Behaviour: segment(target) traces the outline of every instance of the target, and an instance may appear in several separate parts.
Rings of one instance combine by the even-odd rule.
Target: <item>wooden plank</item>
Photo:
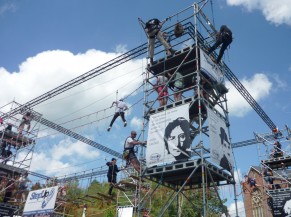
[[[97,192],[97,194],[107,199],[111,200],[115,200],[111,195],[107,195],[99,192]]]
[[[136,180],[140,181],[140,178],[138,176],[130,175],[130,177]],[[141,179],[142,182],[145,182],[143,181],[145,180]]]
[[[122,187],[117,185],[118,184],[112,184],[111,182],[111,184],[113,187],[122,191],[123,191],[127,190],[123,188]]]
[[[100,200],[102,200],[104,199],[96,196],[90,195],[85,195],[88,197]]]
[[[129,182],[123,180],[118,183],[125,185],[127,187],[131,187],[136,188],[137,186],[137,184]]]

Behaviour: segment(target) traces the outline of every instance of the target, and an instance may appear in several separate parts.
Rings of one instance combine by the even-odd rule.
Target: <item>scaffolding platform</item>
[[[16,174],[18,175],[26,173],[24,172],[28,172],[27,170],[20,168],[5,164],[0,163],[0,171],[7,174]]]
[[[23,135],[19,135],[19,134],[10,130],[6,130],[4,131],[0,131],[0,137],[3,139],[1,140],[5,142],[9,145],[10,144],[13,146],[19,147],[26,146],[30,144],[35,144],[35,140]]]
[[[181,50],[175,52],[175,54],[166,58],[162,58],[155,61],[154,62],[152,66],[148,66],[149,71],[150,71],[155,75],[157,75],[165,71],[172,73],[173,72],[178,68],[180,64],[181,64],[183,60],[185,62],[180,66],[179,71],[183,76],[186,76],[185,79],[185,87],[193,86],[192,85],[192,79],[193,75],[188,74],[194,73],[192,72],[196,71],[197,65],[195,59],[196,61],[196,50],[194,45],[185,48]],[[187,75],[189,75],[188,79]]]
[[[281,169],[282,167],[281,163],[284,163],[285,167],[290,167],[291,165],[291,156],[283,156],[281,157],[275,158],[264,160],[262,160],[262,163],[266,165],[272,169]]]
[[[291,188],[280,188],[282,189],[269,190],[267,191],[271,194],[274,194],[282,192],[290,192],[291,194]]]
[[[187,180],[186,188],[190,189],[203,187],[201,186],[202,180],[202,175],[200,167],[202,166],[201,159],[193,160],[166,165],[150,168],[146,168],[143,174],[144,177],[159,184],[162,180],[163,185],[170,187],[182,186],[185,181]],[[230,173],[205,160],[204,165],[211,175],[211,178],[207,171],[205,172],[207,175],[207,185],[211,187],[215,181],[216,186],[230,184],[234,184],[234,180]],[[190,174],[195,170],[196,170],[194,174],[189,178]]]
[[[152,115],[159,112],[163,111],[167,111],[165,110],[176,107],[187,103],[191,103],[194,99],[194,95],[193,97],[185,98],[179,101],[175,102],[171,104],[167,104],[167,105],[156,108],[151,109],[149,112],[150,115]]]

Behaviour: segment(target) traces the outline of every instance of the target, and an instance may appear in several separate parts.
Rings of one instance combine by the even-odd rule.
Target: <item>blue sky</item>
[[[61,84],[86,72],[116,57],[125,51],[130,50],[146,42],[146,37],[137,20],[138,16],[145,20],[156,17],[162,20],[192,5],[193,1],[162,0],[132,1],[106,1],[54,0],[47,1],[27,0],[0,0],[0,65],[1,87],[0,105],[4,105],[14,99],[20,103],[24,103],[56,87]],[[234,40],[229,51],[225,53],[224,61],[243,84],[277,126],[282,129],[285,124],[290,125],[291,103],[290,87],[291,61],[290,53],[291,47],[291,2],[287,0],[254,0],[250,1],[236,0],[213,0],[213,14],[209,2],[204,11],[211,20],[213,20],[217,29],[224,23],[233,30]],[[115,111],[107,109],[115,98],[117,89],[120,97],[127,95],[139,86],[143,80],[141,76],[146,63],[144,58],[138,58],[39,105],[34,108],[43,114],[45,118],[60,123],[77,118],[78,120],[64,126],[73,127],[93,121],[93,123],[76,129],[77,132],[117,151],[121,151],[124,139],[128,136],[131,129],[140,130],[142,121],[142,104],[137,105],[125,115],[130,125],[124,129],[120,120],[116,122],[111,132],[105,132],[111,118],[104,118]],[[49,175],[58,175],[104,166],[105,158],[109,160],[112,156],[59,134],[51,135],[51,130],[42,130],[31,170]],[[253,139],[253,132],[265,133],[270,131],[268,127],[229,84],[230,127],[232,142],[236,142]],[[251,165],[258,165],[259,161],[256,144],[234,150],[237,166],[241,173],[246,173]],[[143,97],[140,89],[136,94],[131,96],[127,101],[130,106]],[[174,17],[170,22],[174,23],[180,17]],[[283,143],[283,148],[287,148],[288,143]],[[44,162],[50,162],[49,169]],[[97,111],[94,115],[87,115]]]

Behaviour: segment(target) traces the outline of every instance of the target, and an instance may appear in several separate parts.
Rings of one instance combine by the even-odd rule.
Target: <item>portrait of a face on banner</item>
[[[165,163],[173,162],[179,160],[183,160],[191,158],[191,142],[189,127],[189,103],[184,105],[180,106],[160,112],[150,116],[148,135],[147,144],[146,157],[147,167],[149,167]]]
[[[214,163],[219,165],[225,169],[232,172],[234,163],[231,145],[229,140],[229,136],[228,129],[224,120],[217,114],[211,109],[207,107],[208,118],[209,124],[209,131],[210,143],[211,161]]]

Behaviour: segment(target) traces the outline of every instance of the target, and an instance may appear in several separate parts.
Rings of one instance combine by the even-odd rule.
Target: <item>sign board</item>
[[[273,211],[273,216],[276,217],[290,217],[291,215],[291,189],[289,188],[287,189],[281,189],[270,191],[272,197]]]
[[[58,191],[58,186],[47,188],[46,188],[33,191],[30,191],[27,198],[24,209],[23,213],[23,217],[42,216],[47,216],[45,217],[53,216],[56,198]]]
[[[200,70],[205,74],[213,81],[218,83],[222,83],[224,80],[223,76],[223,72],[221,70],[216,63],[215,65],[214,63],[208,55],[201,49],[200,50]]]
[[[214,163],[219,165],[225,169],[232,172],[234,163],[231,145],[229,140],[229,136],[228,129],[224,120],[216,113],[211,109],[207,106],[207,111],[209,123],[209,133],[211,148],[210,146],[211,157],[211,161]]]
[[[153,166],[176,161],[181,160],[189,159],[191,156],[191,143],[189,127],[190,127],[189,120],[189,104],[185,104],[180,106],[169,109],[165,111],[154,114],[150,116],[148,135],[146,155],[146,159],[147,167],[151,167]]]
[[[133,207],[119,207],[117,208],[118,212],[118,217],[132,217],[133,215]]]

